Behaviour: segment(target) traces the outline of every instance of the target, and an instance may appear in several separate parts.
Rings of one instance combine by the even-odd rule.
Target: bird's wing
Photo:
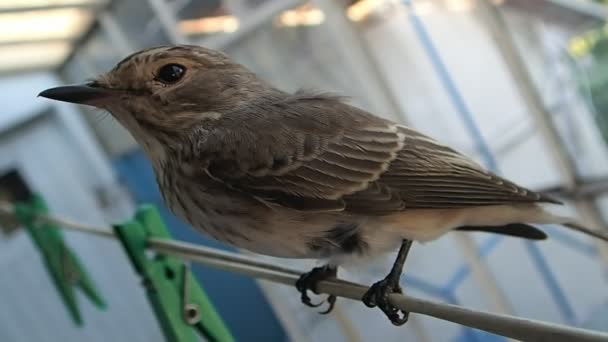
[[[486,170],[473,161],[454,150],[424,135],[404,126],[399,126],[399,133],[404,136],[403,147],[387,169],[377,181],[371,182],[365,190],[344,197],[348,206],[349,210],[373,214],[394,211],[400,201],[403,208],[410,209],[444,209],[476,206],[539,202],[558,202],[546,196],[519,186]]]
[[[273,114],[277,109],[269,110],[266,115],[241,121],[229,130],[207,132],[205,145],[208,149],[205,169],[209,176],[232,188],[249,194],[269,204],[310,211],[348,211],[370,214],[382,214],[410,208],[457,208],[471,206],[538,201],[544,199],[539,195],[517,186],[484,170],[473,162],[454,151],[410,129],[376,117],[335,100],[307,98],[283,106],[283,112]]]

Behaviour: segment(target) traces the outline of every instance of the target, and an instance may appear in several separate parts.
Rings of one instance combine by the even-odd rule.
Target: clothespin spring
[[[190,279],[191,265],[190,261],[188,261],[183,263],[182,280],[183,315],[184,320],[187,324],[191,325],[195,325],[200,322],[201,318],[200,309],[198,305],[190,302],[189,297],[189,285]]]

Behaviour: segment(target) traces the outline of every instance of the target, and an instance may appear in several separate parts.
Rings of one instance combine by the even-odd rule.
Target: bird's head
[[[223,53],[197,46],[182,45],[156,47],[140,51],[125,58],[110,71],[100,75],[86,84],[56,87],[41,92],[39,96],[61,101],[94,106],[108,111],[144,146],[160,139],[170,139],[198,126],[206,121],[219,119],[229,108],[236,106],[259,93],[266,85],[252,73],[242,66],[233,62]],[[159,141],[164,145],[170,141]]]

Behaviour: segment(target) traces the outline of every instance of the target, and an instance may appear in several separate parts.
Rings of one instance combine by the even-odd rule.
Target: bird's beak
[[[103,101],[116,94],[114,90],[102,87],[96,82],[87,83],[87,84],[63,86],[52,88],[43,91],[37,96],[41,96],[50,99],[67,102],[95,106],[99,107],[103,102]]]

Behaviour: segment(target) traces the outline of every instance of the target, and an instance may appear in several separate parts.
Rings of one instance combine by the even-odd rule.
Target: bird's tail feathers
[[[562,225],[568,228],[582,233],[589,236],[603,240],[608,242],[608,233],[596,228],[591,228],[571,217],[566,216],[562,216],[553,214],[546,211],[545,213],[550,216],[551,221]]]
[[[559,215],[550,211],[544,206],[534,206],[530,207],[513,207],[510,209],[515,209],[515,212],[511,211],[506,211],[509,216],[513,218],[518,217],[517,222],[524,222],[532,224],[558,224],[575,231],[580,232],[586,235],[603,240],[608,242],[608,232],[597,228],[592,228],[587,225],[582,223],[571,217]]]
[[[543,240],[547,238],[547,235],[541,230],[531,225],[519,223],[509,224],[502,226],[463,226],[455,229],[461,231],[473,231],[486,232],[517,237],[524,238],[532,240]]]

